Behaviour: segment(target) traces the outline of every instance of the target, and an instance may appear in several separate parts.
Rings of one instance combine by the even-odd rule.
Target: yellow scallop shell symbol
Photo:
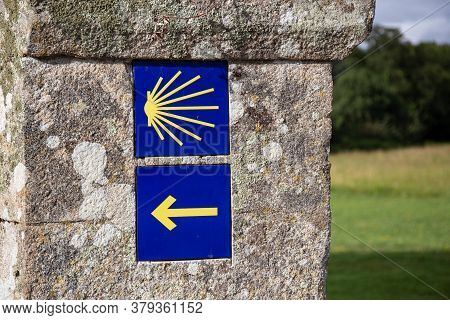
[[[214,128],[214,124],[174,114],[172,113],[173,111],[192,110],[215,110],[219,109],[219,106],[171,106],[171,104],[196,97],[202,95],[214,92],[214,88],[212,88],[190,94],[169,100],[166,99],[173,95],[201,78],[199,74],[195,77],[174,89],[163,95],[169,87],[180,75],[182,71],[178,71],[158,92],[158,90],[163,80],[162,76],[158,80],[152,91],[147,91],[147,100],[144,106],[144,110],[148,120],[148,126],[153,128],[161,140],[164,140],[164,136],[160,129],[164,131],[181,146],[184,144],[167,128],[167,125],[171,126],[185,134],[189,135],[200,142],[202,138],[166,118],[172,118],[209,127]]]

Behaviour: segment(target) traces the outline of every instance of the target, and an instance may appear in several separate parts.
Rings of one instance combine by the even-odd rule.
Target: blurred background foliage
[[[346,59],[334,65],[333,69],[334,83],[334,99],[332,116],[333,124],[332,150],[385,148],[402,146],[432,141],[450,141],[450,108],[448,107],[450,82],[450,46],[431,43],[411,44],[402,40],[399,30],[380,27],[375,27],[370,37],[366,42],[364,48],[358,48]]]
[[[334,65],[333,72],[335,85],[332,117],[333,125],[331,164],[331,205],[332,211],[331,246],[328,267],[327,293],[328,299],[448,299],[450,295],[450,112],[449,104],[450,76],[450,46],[431,43],[412,44],[404,41],[398,30],[379,27],[375,27],[371,36],[363,46],[357,49],[346,59]]]

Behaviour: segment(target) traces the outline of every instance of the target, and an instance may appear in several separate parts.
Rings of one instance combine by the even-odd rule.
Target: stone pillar
[[[286,0],[172,1],[168,0],[48,1],[0,1],[0,298],[51,299],[149,299],[321,299],[325,297],[326,270],[330,232],[329,188],[330,182],[328,157],[331,128],[332,79],[330,62],[344,57],[369,34],[374,12],[374,0],[306,1]],[[156,263],[136,261],[135,166],[162,164],[208,164],[231,163],[232,181],[232,259]],[[141,158],[134,157],[133,124],[133,60],[227,60],[229,65],[230,155]]]

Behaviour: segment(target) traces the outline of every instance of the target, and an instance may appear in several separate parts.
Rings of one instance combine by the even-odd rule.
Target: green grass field
[[[385,151],[359,152],[348,152],[331,155],[332,193],[331,197],[332,215],[332,227],[331,250],[328,269],[327,294],[329,299],[443,299],[450,296],[450,144]]]

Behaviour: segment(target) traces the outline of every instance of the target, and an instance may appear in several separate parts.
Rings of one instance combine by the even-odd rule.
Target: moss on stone
[[[10,141],[6,139],[6,132],[0,138],[0,148],[1,152],[0,163],[0,193],[7,191],[11,173],[16,165],[23,159],[23,151],[21,147],[23,144],[21,137],[23,107],[19,97],[15,93],[15,85],[18,80],[16,76],[20,74],[20,55],[16,41],[17,37],[14,30],[18,19],[18,2],[15,0],[3,0],[8,15],[0,15],[0,29],[2,32],[0,39],[0,86],[5,97],[9,94],[12,94],[12,102],[13,108],[7,112],[7,131],[10,136]]]
[[[63,55],[83,57],[118,57],[126,59],[196,58],[259,59],[282,59],[333,60],[343,57],[369,33],[372,19],[374,5],[372,0],[324,1],[305,1],[301,3],[291,0],[238,0],[225,2],[216,0],[200,1],[176,0],[29,0],[36,16],[32,24],[31,38],[28,48],[29,54],[35,56]],[[200,43],[204,43],[206,47],[218,48],[213,56],[199,57],[199,51],[196,45]]]
[[[126,45],[126,41],[131,34],[130,25],[126,20],[127,16],[121,13],[121,3],[117,1],[100,0],[92,1],[62,0],[43,1],[33,0],[31,2],[39,13],[40,9],[45,7],[52,19],[52,23],[58,26],[64,35],[70,38],[75,38],[79,40],[79,45],[89,41],[91,51],[106,53],[111,50],[112,45],[116,49],[124,49]]]
[[[4,31],[0,43],[0,84],[2,87],[4,92],[11,92],[13,84],[14,72],[12,68],[16,65],[18,58],[18,53],[15,40],[16,40],[11,24],[6,21],[3,18],[0,22],[0,29]]]
[[[18,5],[17,0],[3,0],[6,10],[7,10],[11,20],[15,23],[16,21],[17,23],[18,15]]]

